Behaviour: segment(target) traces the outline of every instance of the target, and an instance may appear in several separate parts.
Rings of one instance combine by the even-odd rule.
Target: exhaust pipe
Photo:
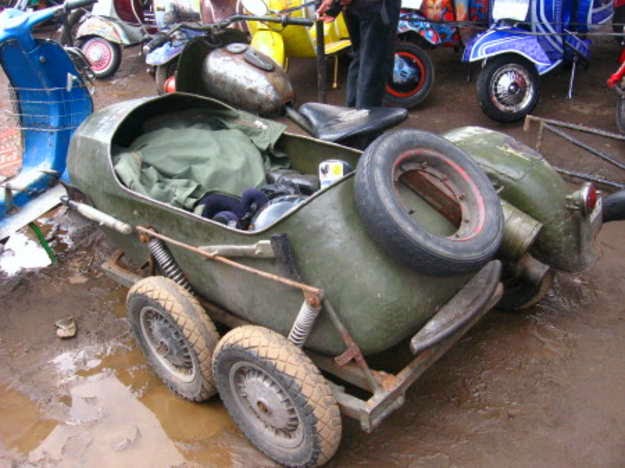
[[[625,220],[625,190],[620,190],[602,198],[603,207],[602,205],[602,212],[603,222],[618,221]]]

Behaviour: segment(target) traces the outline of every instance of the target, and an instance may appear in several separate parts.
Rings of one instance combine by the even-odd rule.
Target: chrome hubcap
[[[184,382],[188,382],[192,381],[195,375],[195,369],[190,350],[184,338],[179,329],[157,310],[149,306],[143,308],[140,313],[140,325],[142,333],[151,352],[168,371]]]
[[[495,72],[492,78],[490,91],[491,99],[495,106],[499,109],[506,112],[517,112],[522,110],[529,105],[535,92],[531,77],[525,68],[517,64],[511,63],[500,68]]]
[[[299,445],[303,439],[303,430],[299,415],[291,398],[277,381],[263,369],[249,362],[238,362],[231,368],[229,376],[230,385],[238,405],[250,423],[263,430],[271,438],[273,443],[282,447],[293,447]]]

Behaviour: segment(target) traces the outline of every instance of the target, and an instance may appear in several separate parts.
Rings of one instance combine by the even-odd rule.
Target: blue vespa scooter
[[[65,48],[53,41],[33,37],[32,30],[39,24],[49,20],[67,15],[70,10],[91,4],[96,0],[68,0],[64,4],[28,13],[17,9],[5,9],[0,14],[0,62],[9,80],[11,105],[8,111],[10,117],[16,121],[22,150],[22,169],[16,176],[6,179],[0,178],[0,241],[57,204],[63,189],[57,182],[67,178],[66,167],[66,155],[72,133],[93,110],[91,95],[87,87],[88,64],[81,52],[72,48]]]
[[[592,29],[609,21],[613,14],[613,0],[491,0],[489,29],[468,42],[462,58],[463,62],[482,62],[482,68],[477,81],[477,92],[480,105],[485,114],[496,121],[510,122],[519,120],[532,111],[538,102],[540,91],[540,76],[546,74],[563,63],[572,64],[569,84],[568,97],[572,97],[575,73],[578,62],[589,61],[591,41],[583,36]]]

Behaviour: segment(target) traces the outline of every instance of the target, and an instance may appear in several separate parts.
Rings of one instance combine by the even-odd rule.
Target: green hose
[[[32,221],[29,226],[36,236],[40,244],[46,252],[51,261],[52,264],[56,264],[57,258],[53,250],[50,246],[38,225]]]

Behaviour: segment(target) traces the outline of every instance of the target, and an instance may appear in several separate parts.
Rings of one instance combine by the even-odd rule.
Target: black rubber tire
[[[625,189],[609,194],[602,199],[602,213],[603,223],[615,221],[621,221],[625,220]]]
[[[163,65],[156,66],[155,71],[155,78],[156,88],[158,95],[162,95],[166,94],[164,88],[165,81],[176,72],[178,57]]]
[[[386,93],[384,99],[384,104],[388,106],[399,107],[410,109],[421,103],[428,97],[435,79],[435,69],[429,54],[423,49],[414,43],[405,41],[401,41],[396,45],[395,55],[399,55],[412,62],[419,70],[419,81],[412,86],[403,87],[392,80],[386,86]]]
[[[219,335],[212,321],[194,296],[171,279],[161,276],[152,276],[143,279],[134,284],[128,293],[126,302],[128,318],[135,336],[144,354],[154,371],[173,392],[186,399],[197,402],[207,400],[216,393],[212,372],[212,360],[213,352],[219,340]],[[158,312],[176,333],[176,338],[188,348],[193,369],[192,380],[186,381],[180,378],[163,364],[149,343],[141,323],[142,312],[151,310]]]
[[[414,130],[400,130],[386,133],[374,141],[361,156],[356,170],[355,191],[356,207],[368,233],[387,254],[415,270],[426,274],[440,276],[459,274],[477,270],[494,257],[498,250],[503,236],[503,214],[499,199],[486,175],[465,152],[442,137],[426,132]],[[410,215],[399,199],[395,185],[396,173],[401,162],[409,159],[418,165],[425,162],[446,176],[455,189],[455,194],[462,194],[464,209],[457,233],[450,237],[439,236],[429,232]],[[470,220],[466,212],[471,213]]]
[[[617,127],[621,133],[625,134],[625,98],[619,96],[617,100],[616,109],[616,121]]]
[[[534,65],[527,60],[515,54],[504,54],[487,60],[478,77],[476,85],[478,100],[482,110],[487,116],[496,121],[506,123],[521,120],[534,109],[538,102],[540,91],[540,78]],[[511,106],[507,106],[492,95],[491,90],[493,83],[497,76],[506,70],[512,70],[521,74],[530,87],[526,100],[518,110],[513,110]]]
[[[122,51],[120,45],[106,40],[98,36],[92,36],[90,37],[81,39],[78,45],[88,59],[94,75],[97,79],[103,79],[112,76],[118,69],[121,63],[122,55]],[[110,59],[106,61],[104,66],[102,66],[96,62],[91,61],[91,57],[89,57],[89,47],[93,45],[95,42],[108,48],[108,52],[110,55]]]
[[[532,307],[542,300],[543,298],[552,288],[555,272],[552,270],[546,273],[541,282],[537,284],[524,281],[517,282],[509,285],[505,285],[503,294],[500,300],[495,307],[496,309],[507,312],[520,312]]]
[[[213,361],[213,373],[221,399],[236,424],[255,446],[269,457],[284,466],[319,466],[324,464],[335,454],[340,442],[342,431],[340,411],[329,384],[304,352],[279,334],[263,327],[255,326],[243,326],[234,329],[224,336],[215,350]],[[257,415],[257,409],[261,400],[251,402],[233,391],[238,374],[247,370],[255,372],[272,385],[276,396],[282,398],[282,404],[289,405],[289,414],[296,414],[297,422],[292,430],[302,430],[301,438],[294,447],[285,447],[276,442],[274,433],[275,429]],[[270,405],[267,414],[272,414]]]

